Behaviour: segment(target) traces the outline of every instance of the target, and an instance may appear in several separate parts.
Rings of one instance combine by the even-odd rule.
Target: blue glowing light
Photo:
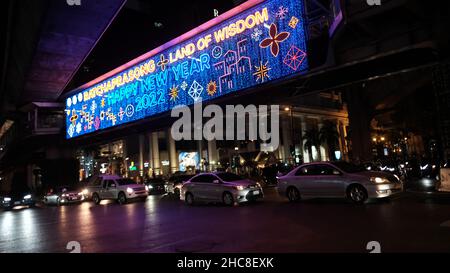
[[[131,67],[117,73],[90,87],[73,94],[66,99],[66,138],[72,138],[138,120],[168,111],[178,105],[190,105],[200,100],[207,101],[231,93],[308,70],[303,12],[304,8],[302,0],[267,0],[229,18],[214,26],[164,50]]]

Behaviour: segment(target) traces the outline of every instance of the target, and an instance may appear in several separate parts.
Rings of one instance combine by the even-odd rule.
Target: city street
[[[197,205],[190,208],[180,201],[164,196],[150,196],[145,203],[140,202],[123,205],[103,201],[98,207],[89,201],[79,205],[56,207],[39,207],[31,209],[21,209],[0,213],[0,252],[71,252],[65,248],[70,240],[80,242],[82,252],[369,252],[366,248],[367,242],[376,241],[380,243],[382,252],[450,252],[450,196],[445,194],[427,194],[423,192],[406,192],[391,200],[373,202],[360,206],[354,205],[342,200],[308,200],[297,203],[290,203],[276,194],[275,188],[266,188],[266,199],[260,202],[232,207],[226,207],[218,205]]]

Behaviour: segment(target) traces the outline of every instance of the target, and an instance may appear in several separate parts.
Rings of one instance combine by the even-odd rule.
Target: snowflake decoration
[[[295,46],[291,46],[291,47],[288,52],[283,61],[283,63],[290,67],[292,69],[296,71],[298,71],[297,70],[303,62],[306,56],[306,53]]]
[[[82,130],[82,128],[81,123],[77,123],[76,128],[77,135],[78,133],[79,135]]]
[[[93,100],[91,106],[91,108],[90,109],[93,114],[97,108],[97,104],[95,100]]]
[[[198,82],[194,80],[194,81],[191,86],[188,92],[188,93],[195,102],[199,100],[201,98],[201,94],[203,90],[203,88]]]
[[[216,82],[211,80],[208,84],[207,87],[207,91],[208,95],[213,96],[217,91],[217,86]]]
[[[264,64],[263,65],[261,61],[259,66],[255,66],[256,72],[252,75],[254,75],[258,78],[256,78],[256,82],[261,81],[261,83],[265,81],[266,77],[268,79],[271,77],[268,75],[268,71],[272,68],[269,68],[267,65],[268,62],[267,62]]]
[[[112,114],[111,113],[110,118],[112,122],[112,125],[115,125],[117,120],[116,115]]]
[[[293,16],[292,17],[289,22],[289,26],[294,29],[295,29],[299,21],[299,19],[297,17]]]
[[[180,88],[184,91],[187,89],[188,85],[186,81],[183,81],[180,87],[182,87]]]
[[[89,118],[88,125],[88,129],[91,129],[94,122],[94,115],[91,115]]]
[[[275,13],[276,18],[279,19],[284,19],[286,16],[288,12],[289,11],[287,7],[280,6],[278,10]]]
[[[75,126],[72,124],[71,123],[67,131],[68,134],[71,138],[73,135],[75,130]]]
[[[174,102],[177,98],[178,100],[178,92],[179,94],[178,84],[177,86],[173,85],[169,93],[171,102],[173,100]]]
[[[252,34],[251,33],[251,37],[255,42],[256,40],[256,42],[260,40],[260,36],[262,35],[262,31],[258,28],[255,28]]]

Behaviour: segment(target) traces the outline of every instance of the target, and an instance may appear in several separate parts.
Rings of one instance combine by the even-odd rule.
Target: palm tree
[[[312,147],[315,146],[318,150],[318,155],[319,161],[321,161],[320,148],[320,143],[319,132],[316,128],[312,128],[304,131],[304,133],[303,138],[305,142],[304,145],[304,149],[308,151],[310,162],[314,161],[313,160],[312,151]]]
[[[324,121],[323,125],[319,132],[319,139],[320,143],[322,143],[327,144],[328,148],[328,153],[330,160],[336,160],[334,152],[339,142],[339,134],[337,130],[336,125],[333,121],[325,120],[327,121]]]

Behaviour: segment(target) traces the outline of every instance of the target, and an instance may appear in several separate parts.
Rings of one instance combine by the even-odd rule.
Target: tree
[[[308,151],[310,162],[314,161],[313,160],[312,151],[312,147],[315,146],[317,148],[319,161],[321,161],[320,148],[320,143],[319,132],[316,128],[312,128],[304,131],[304,135],[303,138],[305,142],[304,145],[304,149]]]
[[[322,143],[327,144],[328,148],[328,153],[330,160],[336,160],[334,152],[336,149],[338,145],[339,141],[339,134],[337,130],[336,124],[332,121],[327,120],[325,121],[324,121],[323,125],[319,132],[319,139],[320,143]]]

